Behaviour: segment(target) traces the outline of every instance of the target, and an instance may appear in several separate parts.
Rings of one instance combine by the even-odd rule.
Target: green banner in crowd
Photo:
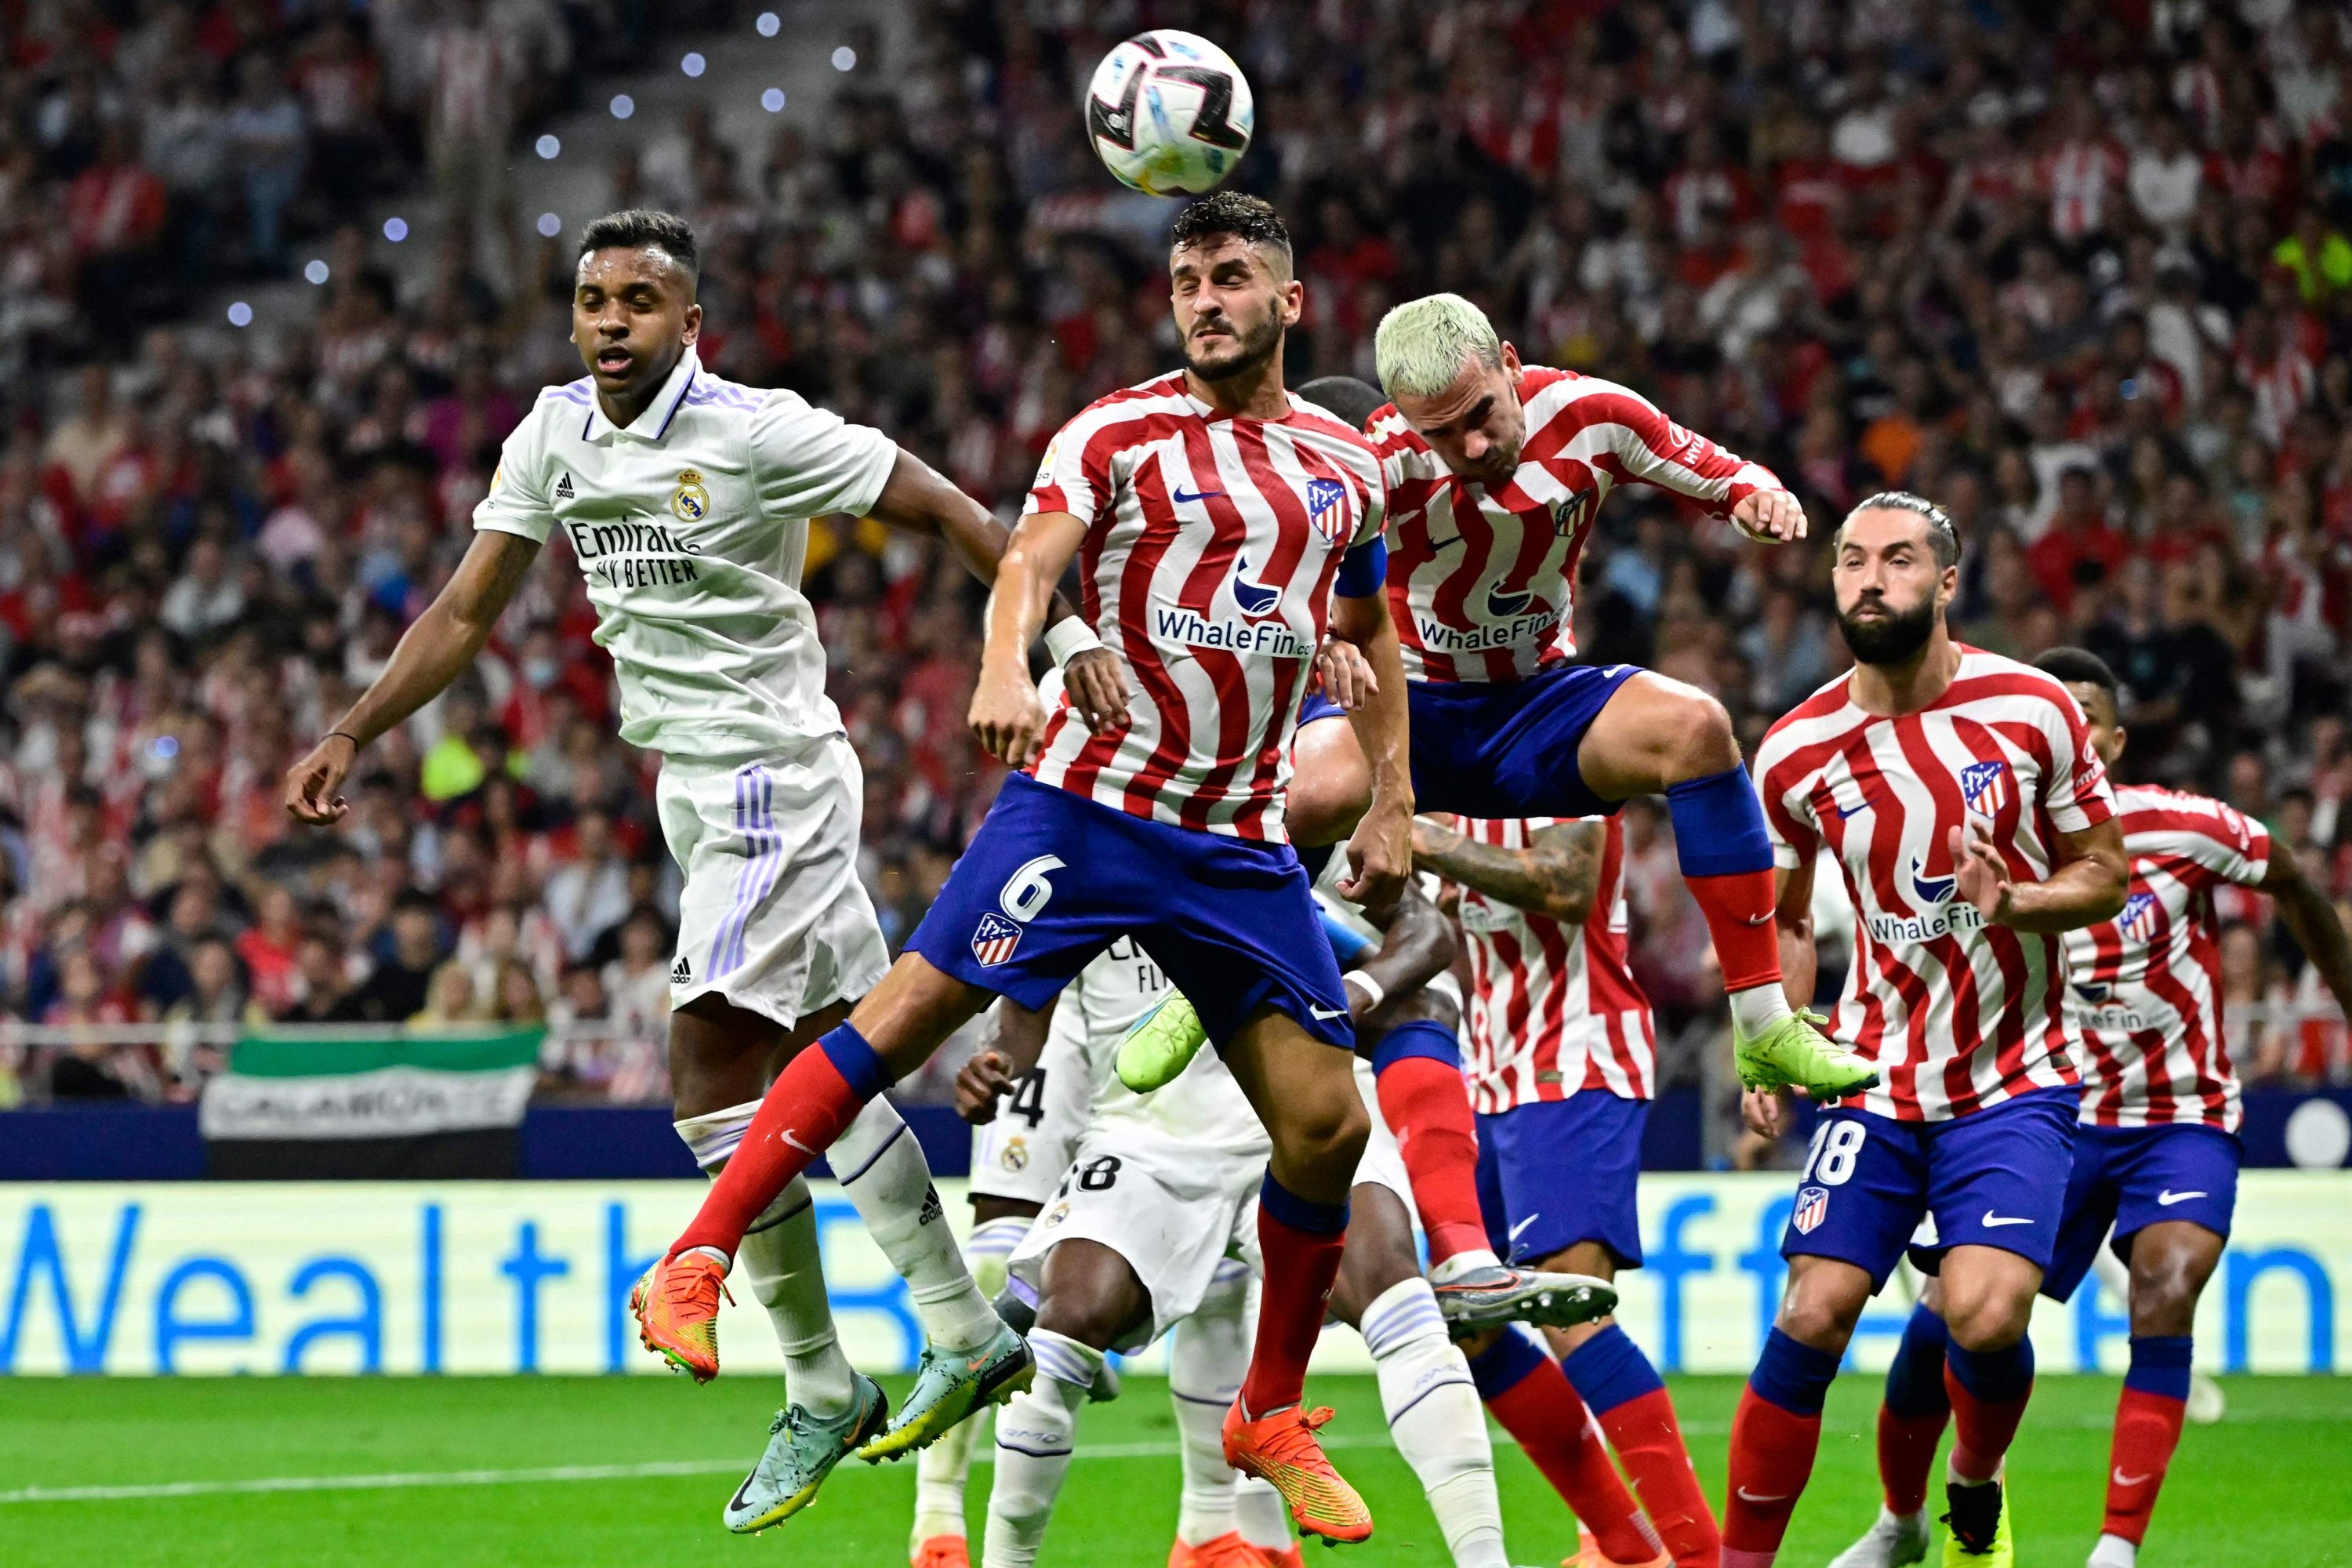
[[[248,1036],[232,1047],[229,1068],[205,1083],[198,1118],[215,1174],[284,1177],[306,1175],[510,1174],[514,1167],[513,1130],[520,1126],[536,1078],[541,1031],[454,1032],[387,1035],[382,1031],[316,1031]]]

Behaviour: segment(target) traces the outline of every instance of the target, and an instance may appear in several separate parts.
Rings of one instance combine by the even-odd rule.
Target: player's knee
[[[1951,1340],[1970,1352],[1988,1352],[2004,1350],[2022,1341],[2030,1326],[2033,1298],[2030,1290],[2021,1297],[2017,1291],[1976,1286],[1956,1288],[1947,1282],[1943,1314]]]
[[[1661,773],[1670,783],[1713,776],[1740,764],[1740,752],[1729,715],[1720,700],[1696,689],[1678,686],[1673,691],[1670,722],[1661,726],[1660,738],[1666,753]]]
[[[2130,1315],[2135,1334],[2171,1334],[2189,1332],[2206,1274],[2196,1258],[2178,1254],[2166,1254],[2148,1258],[2136,1258],[2131,1285]]]
[[[1841,1304],[1803,1295],[1793,1295],[1784,1301],[1777,1320],[1777,1326],[1790,1337],[1810,1347],[1842,1355],[1858,1318],[1858,1312],[1845,1310]]]
[[[1039,1304],[1036,1326],[1105,1353],[1112,1349],[1129,1325],[1122,1320],[1128,1315],[1121,1304],[1102,1298],[1049,1292]]]
[[[1354,1169],[1370,1137],[1370,1117],[1350,1077],[1345,1080],[1346,1093],[1327,1095],[1318,1102],[1285,1108],[1289,1111],[1284,1129],[1275,1135],[1290,1159],[1298,1164],[1318,1170]]]

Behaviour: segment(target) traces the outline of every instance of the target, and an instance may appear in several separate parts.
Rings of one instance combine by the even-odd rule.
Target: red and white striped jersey
[[[2219,801],[2146,785],[2117,790],[2117,809],[2132,873],[2125,908],[2116,920],[2070,933],[2065,938],[2071,1002],[2086,1049],[2081,1121],[2123,1128],[2189,1122],[2235,1131],[2241,1118],[2241,1090],[2221,1028],[2222,986],[2214,890],[2224,884],[2256,887],[2267,873],[2273,844],[2265,826]]]
[[[1591,914],[1580,926],[1527,910],[1465,888],[1458,911],[1470,979],[1467,1076],[1474,1110],[1490,1114],[1535,1101],[1562,1100],[1587,1089],[1644,1100],[1655,1093],[1654,1030],[1649,1004],[1629,969],[1622,826],[1616,817],[1594,818],[1606,831]],[[1460,819],[1455,826],[1475,842],[1511,849],[1528,849],[1536,832],[1569,819]]]
[[[1511,481],[1496,489],[1458,479],[1391,404],[1374,415],[1367,428],[1378,445],[1389,483],[1389,594],[1409,679],[1433,681],[1507,681],[1531,676],[1541,664],[1572,658],[1571,590],[1577,563],[1601,505],[1614,483],[1647,482],[1699,502],[1714,515],[1724,516],[1751,491],[1784,488],[1772,473],[1675,424],[1645,398],[1614,383],[1549,368],[1528,367],[1519,388],[1528,427],[1520,463]]]
[[[1046,449],[1025,512],[1070,512],[1087,526],[1079,558],[1086,619],[1133,673],[1128,726],[1093,737],[1065,698],[1050,716],[1034,777],[1107,805],[1165,823],[1235,837],[1282,842],[1291,733],[1344,553],[1380,536],[1385,512],[1381,467],[1368,438],[1333,415],[1293,396],[1291,414],[1274,421],[1229,417],[1191,395],[1179,373],[1099,399],[1066,424]]]
[[[1899,1120],[1931,1122],[1969,1113],[2033,1089],[2076,1084],[2079,1036],[2065,1002],[2063,938],[1990,925],[1958,893],[1948,833],[1971,823],[1990,836],[2018,881],[2043,880],[2055,867],[2061,836],[2085,831],[2114,816],[2113,797],[2080,709],[2055,679],[2008,658],[1964,647],[1957,679],[1928,709],[1898,717],[1873,716],[1850,700],[1850,674],[1829,683],[1770,727],[1754,765],[1778,866],[1789,870],[1811,862],[1824,844],[1839,861],[1856,915],[1853,955],[1831,1033],[1878,1065],[1883,1081],[1863,1098],[1864,1109]]]

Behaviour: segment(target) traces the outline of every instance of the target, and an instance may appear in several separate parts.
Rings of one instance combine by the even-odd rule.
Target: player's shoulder
[[[1297,435],[1332,443],[1377,457],[1381,455],[1378,442],[1367,428],[1359,429],[1330,410],[1293,392],[1288,395],[1292,413],[1285,422]]]
[[[698,370],[680,400],[681,409],[747,419],[765,408],[789,414],[812,406],[799,395],[784,388],[758,388],[734,382],[705,370]]]
[[[1871,717],[1851,703],[1851,672],[1834,676],[1770,724],[1759,748],[1759,772],[1766,771],[1804,749],[1844,734]]]
[[[551,426],[560,427],[568,423],[583,428],[594,407],[593,380],[584,376],[570,382],[543,386],[518,426],[535,431]]]
[[[1174,372],[1104,395],[1083,407],[1063,426],[1062,438],[1089,440],[1107,434],[1125,441],[1151,439],[1173,422],[1202,419],[1187,392],[1181,372]]]
[[[2126,840],[2175,838],[2184,834],[2210,838],[2231,845],[2243,844],[2258,834],[2267,835],[2260,824],[2224,802],[2207,795],[2145,784],[2126,785],[2116,790],[2116,811]]]
[[[1948,706],[1981,703],[2015,704],[2020,715],[2040,708],[2054,715],[2081,720],[2080,709],[2061,679],[2021,660],[1960,643],[1961,662],[1944,703]]]

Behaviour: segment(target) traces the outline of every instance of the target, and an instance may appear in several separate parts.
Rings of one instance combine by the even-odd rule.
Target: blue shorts
[[[1643,1262],[1636,1192],[1643,1130],[1651,1103],[1587,1088],[1561,1100],[1531,1102],[1478,1118],[1477,1184],[1482,1211],[1491,1247],[1505,1260],[1547,1258],[1585,1240],[1603,1245],[1621,1268],[1638,1268]]]
[[[947,974],[1040,1009],[1118,937],[1129,932],[1195,1006],[1212,1041],[1222,1047],[1257,1006],[1268,1004],[1328,1045],[1354,1048],[1346,994],[1305,873],[1291,847],[1160,824],[1015,773],[1006,779],[992,809],[907,945]]]
[[[2188,1221],[2226,1238],[2231,1229],[2241,1155],[2236,1135],[2200,1124],[2133,1128],[2079,1125],[2075,1128],[2074,1159],[2056,1247],[2042,1285],[2042,1293],[2061,1301],[2069,1300],[2091,1268],[2097,1249],[2112,1226],[2116,1255],[2128,1262],[2134,1236],[2147,1226],[2164,1221]]]
[[[1347,717],[1346,710],[1318,689],[1309,690],[1303,700],[1297,723],[1299,728],[1322,720]]]
[[[1926,1218],[1933,1221],[1932,1235],[1909,1247],[1913,1261],[1927,1273],[1937,1272],[1944,1250],[1965,1244],[2007,1249],[2047,1269],[2060,1226],[2080,1096],[2072,1087],[2027,1091],[1990,1109],[1937,1122],[1905,1121],[1841,1106],[1820,1117],[1780,1249],[1783,1257],[1824,1256],[1855,1264],[1882,1287]]]
[[[1577,763],[1578,748],[1593,721],[1620,687],[1639,671],[1635,667],[1554,664],[1524,680],[1503,682],[1411,682],[1408,686],[1416,808],[1486,818],[1540,816],[1575,817],[1612,814],[1622,803],[1600,799],[1582,781]]]

